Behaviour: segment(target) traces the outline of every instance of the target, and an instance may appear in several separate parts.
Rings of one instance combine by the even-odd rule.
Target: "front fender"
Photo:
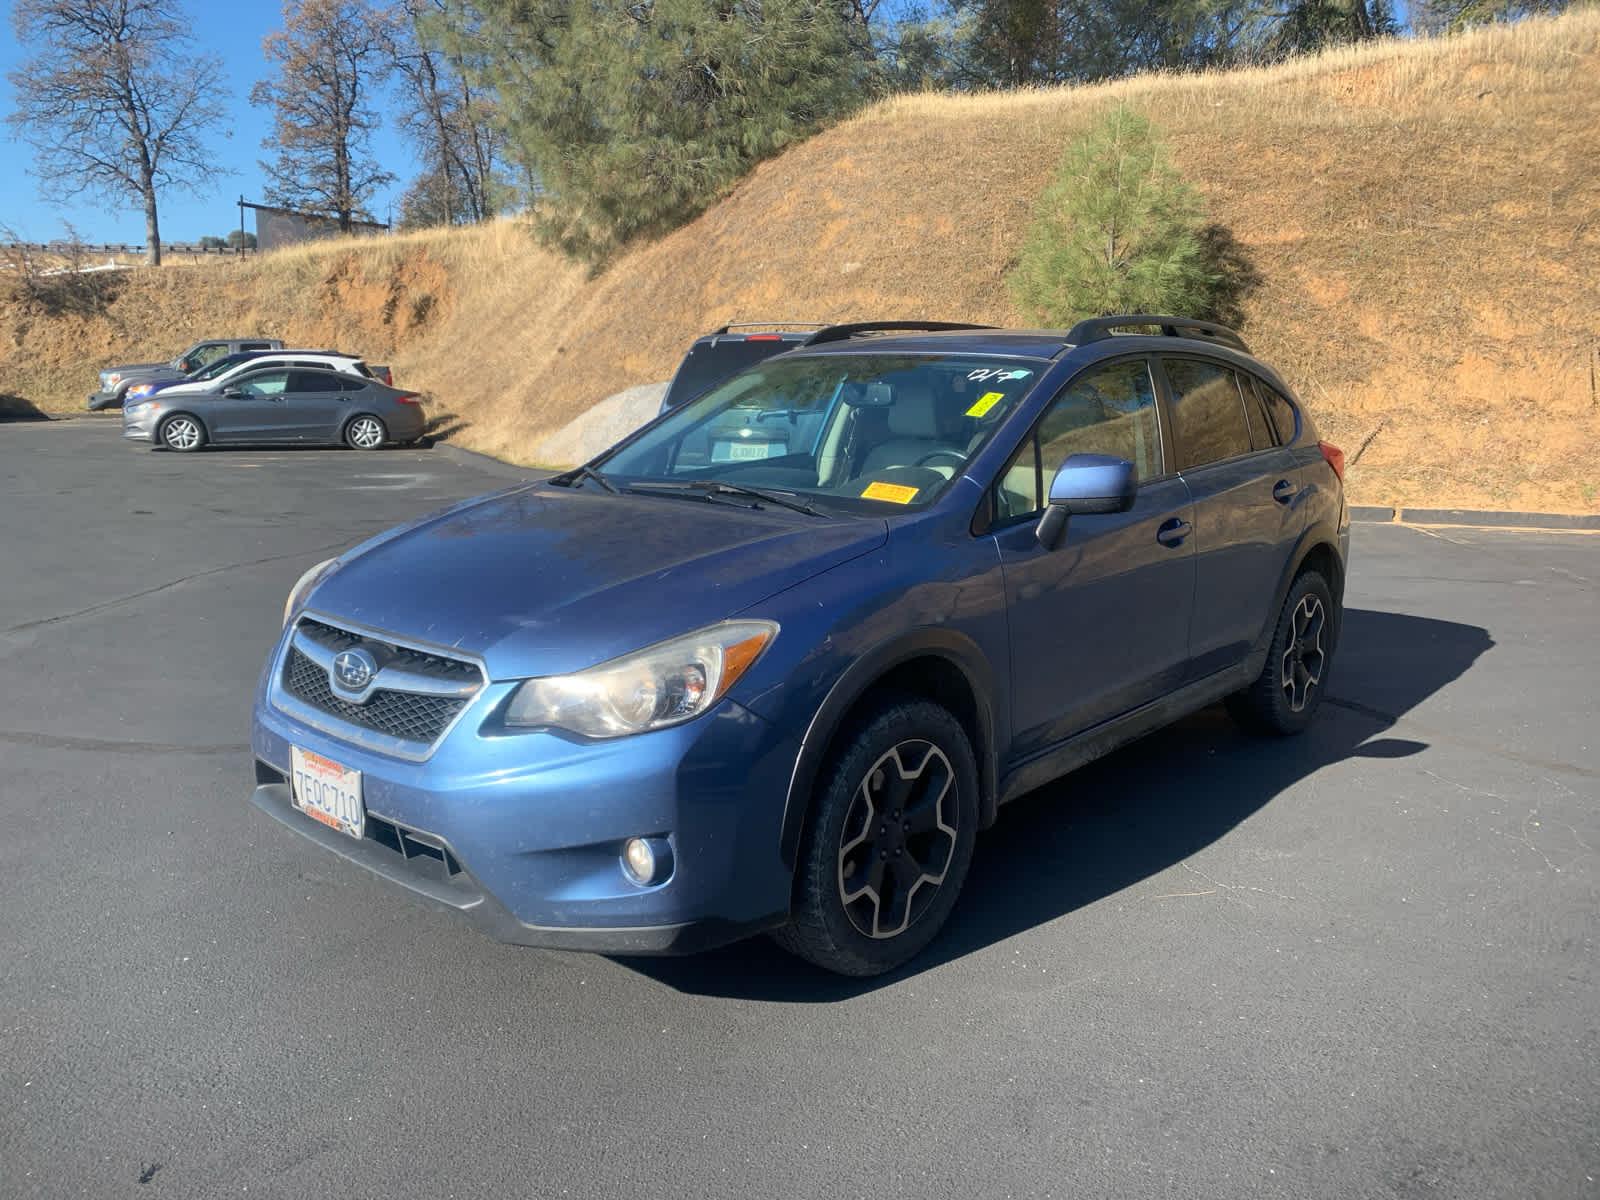
[[[948,627],[925,627],[906,631],[857,657],[831,686],[804,733],[787,792],[779,851],[785,864],[793,869],[813,790],[834,739],[857,703],[897,668],[919,659],[938,659],[958,670],[971,694],[976,727],[973,749],[977,762],[980,785],[979,808],[981,828],[992,824],[996,813],[998,720],[993,699],[998,693],[994,670],[979,645],[964,633]]]

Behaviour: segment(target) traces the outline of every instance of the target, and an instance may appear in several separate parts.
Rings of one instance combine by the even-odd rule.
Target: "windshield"
[[[251,361],[248,356],[228,356],[217,360],[189,375],[190,380],[199,381],[208,380],[245,362]]]
[[[671,413],[646,434],[594,464],[620,487],[637,483],[645,491],[649,481],[688,483],[717,481],[814,497],[855,512],[919,508],[934,501],[1050,365],[1046,361],[969,355],[824,354],[822,355],[770,360],[728,381]]]

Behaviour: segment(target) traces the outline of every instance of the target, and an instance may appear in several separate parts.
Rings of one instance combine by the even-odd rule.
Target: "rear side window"
[[[997,519],[1004,521],[1041,512],[1050,478],[1071,455],[1083,453],[1106,454],[1134,463],[1140,481],[1163,473],[1154,389],[1147,363],[1142,358],[1094,369],[1074,380],[1056,397],[1035,429],[1002,472],[996,484],[995,509]]]
[[[339,379],[335,375],[320,371],[296,371],[291,375],[290,390],[297,392],[322,392],[335,393],[342,390]]]
[[[1162,364],[1173,392],[1172,413],[1179,471],[1250,453],[1253,449],[1239,377],[1230,367],[1210,361],[1180,358],[1162,358]]]
[[[241,352],[256,351],[261,351],[273,349],[269,342],[262,341],[241,342],[240,347]]]
[[[373,379],[377,378],[364,362],[358,361],[353,364],[354,372],[368,379]]]

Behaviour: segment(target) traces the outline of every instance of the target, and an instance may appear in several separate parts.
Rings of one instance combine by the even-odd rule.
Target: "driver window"
[[[248,396],[279,396],[285,391],[288,374],[285,370],[258,373],[238,382],[239,390]]]
[[[1070,455],[1085,453],[1110,455],[1133,463],[1140,481],[1163,473],[1154,389],[1146,360],[1136,359],[1095,368],[1074,380],[1060,393],[995,482],[995,519],[1005,521],[1042,512],[1050,478]]]
[[[187,360],[190,365],[190,373],[202,367],[208,365],[226,353],[226,345],[212,344],[201,347],[188,356]]]

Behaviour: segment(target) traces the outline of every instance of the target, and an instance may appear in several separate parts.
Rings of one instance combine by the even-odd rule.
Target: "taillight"
[[[421,404],[421,397],[417,394],[405,394],[395,398],[396,403],[415,404]],[[1342,455],[1341,457],[1341,467],[1342,465]]]
[[[1342,483],[1344,479],[1345,467],[1345,456],[1343,450],[1323,440],[1319,444],[1319,448],[1325,459],[1332,468]]]

